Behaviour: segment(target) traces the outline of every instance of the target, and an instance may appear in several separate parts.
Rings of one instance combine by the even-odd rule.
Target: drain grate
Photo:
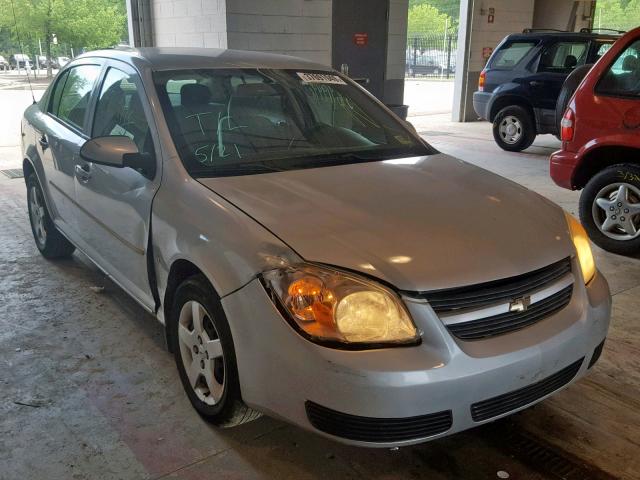
[[[489,436],[492,441],[499,444],[500,449],[508,451],[515,459],[545,475],[551,478],[566,480],[613,480],[617,478],[592,465],[588,464],[582,460],[522,430],[516,425],[502,421],[488,426]]]
[[[24,177],[23,170],[21,169],[7,169],[3,170],[0,170],[4,175],[11,179],[22,178]]]

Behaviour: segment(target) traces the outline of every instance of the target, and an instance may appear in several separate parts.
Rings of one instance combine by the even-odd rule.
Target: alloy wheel
[[[218,333],[213,323],[211,316],[201,304],[193,300],[185,303],[181,308],[178,324],[178,336],[180,352],[183,365],[191,387],[201,401],[209,405],[216,405],[223,396],[225,384],[225,369],[224,354]]]
[[[37,241],[39,246],[42,247],[46,244],[47,236],[45,225],[45,207],[40,190],[35,186],[31,186],[29,190],[29,215],[31,224]]]
[[[521,121],[516,117],[512,115],[506,115],[502,120],[499,125],[499,132],[500,136],[504,142],[510,145],[516,144],[521,138],[523,134],[523,127]]]
[[[615,240],[627,241],[634,239],[640,235],[640,189],[630,184],[624,183],[613,183],[604,187],[598,192],[592,205],[592,214],[595,224],[604,235]]]

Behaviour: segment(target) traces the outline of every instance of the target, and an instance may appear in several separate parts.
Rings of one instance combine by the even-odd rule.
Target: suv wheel
[[[516,105],[503,108],[494,118],[493,127],[493,135],[496,142],[501,148],[507,151],[521,151],[529,147],[533,142],[536,136],[536,131],[534,122],[531,114],[526,108]]]
[[[218,296],[203,275],[197,275],[186,280],[178,287],[169,321],[170,339],[181,382],[193,407],[207,420],[221,427],[231,427],[257,419],[261,415],[247,406],[242,402],[234,347],[230,329],[223,309]]]
[[[28,176],[26,181],[29,219],[36,246],[44,257],[49,259],[69,257],[74,252],[75,248],[58,230],[55,226],[46,206],[43,193],[36,175],[33,173]]]
[[[583,191],[580,198],[580,218],[592,241],[602,248],[611,252],[627,255],[636,253],[640,251],[640,167],[629,164],[611,166],[600,172],[589,181]]]

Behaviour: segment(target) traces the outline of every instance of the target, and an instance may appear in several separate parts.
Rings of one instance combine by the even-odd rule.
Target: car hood
[[[562,209],[539,195],[509,180],[457,159],[439,154],[429,156],[244,176],[198,179],[203,184],[241,209],[275,234],[306,260],[356,270],[379,278],[402,290],[423,291],[475,284],[516,275],[543,267],[572,254],[573,248]]]

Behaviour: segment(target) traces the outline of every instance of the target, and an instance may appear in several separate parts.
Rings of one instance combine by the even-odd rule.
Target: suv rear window
[[[536,46],[537,42],[531,41],[522,41],[518,42],[513,42],[506,45],[499,49],[495,54],[491,64],[491,68],[509,68],[516,65]]]

